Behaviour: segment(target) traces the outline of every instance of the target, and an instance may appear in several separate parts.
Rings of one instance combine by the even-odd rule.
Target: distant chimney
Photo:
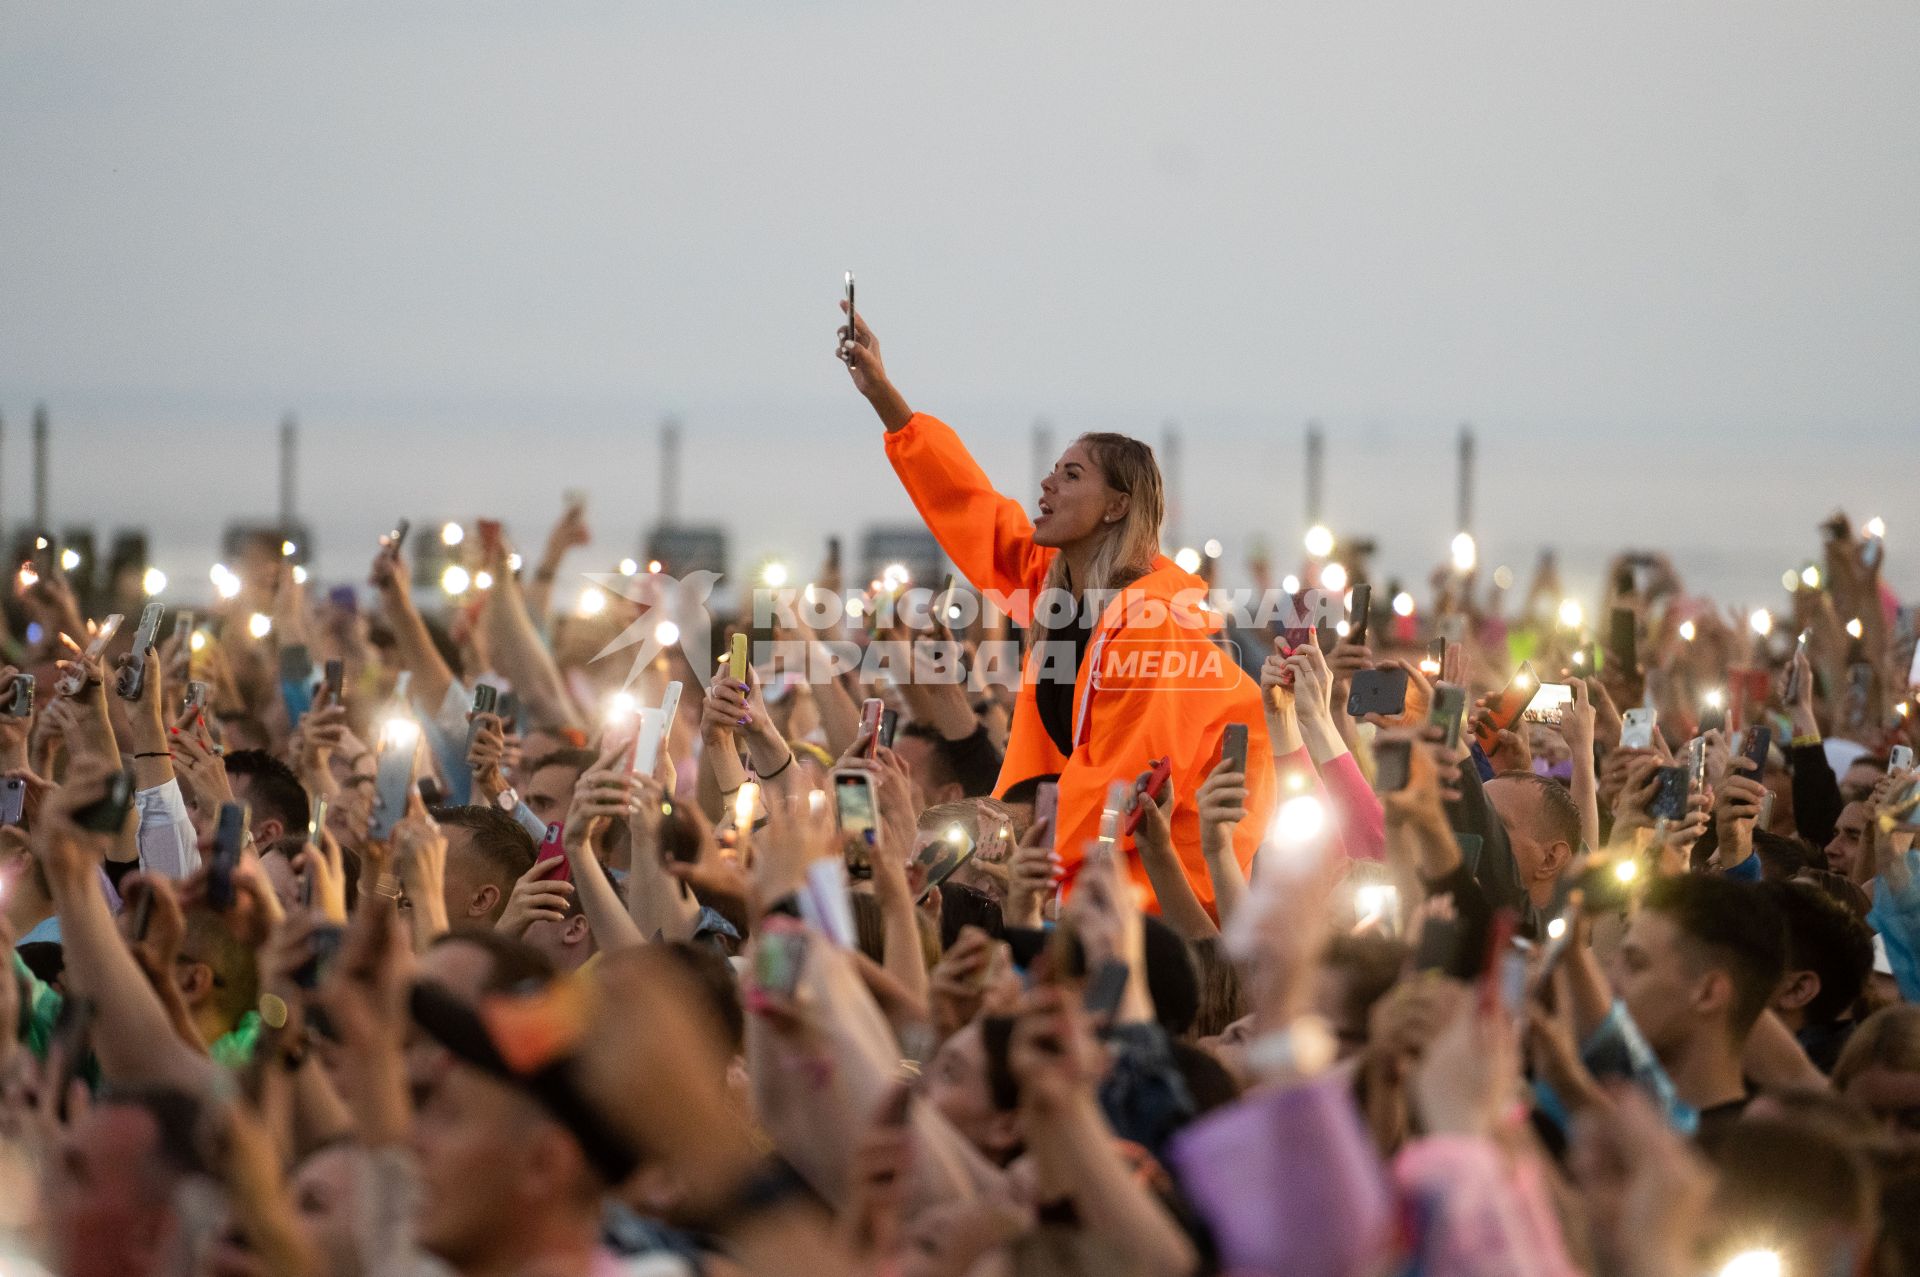
[[[672,526],[678,523],[679,497],[679,477],[681,445],[680,423],[676,418],[668,417],[662,422],[660,440],[661,455],[660,466],[660,523],[664,526]]]

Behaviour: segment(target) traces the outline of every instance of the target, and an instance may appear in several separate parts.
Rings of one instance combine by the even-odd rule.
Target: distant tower
[[[670,527],[678,523],[679,476],[681,453],[681,436],[680,423],[677,418],[669,417],[662,422],[660,437],[660,506],[659,521],[662,526]]]
[[[1457,532],[1472,533],[1473,472],[1475,457],[1475,439],[1470,423],[1463,423],[1460,429],[1458,449]]]
[[[296,481],[298,426],[295,415],[289,411],[283,418],[280,429],[279,501],[278,522],[283,530],[291,531],[297,518],[296,505]]]
[[[1318,421],[1310,421],[1307,426],[1305,445],[1305,521],[1308,527],[1319,526],[1323,520],[1323,484],[1324,438]]]
[[[1036,418],[1032,428],[1032,462],[1033,472],[1031,490],[1037,493],[1043,480],[1051,472],[1055,458],[1050,423],[1044,418]]]
[[[32,427],[33,447],[32,473],[33,485],[33,515],[35,532],[43,534],[48,530],[48,415],[46,405],[42,403],[36,406]]]

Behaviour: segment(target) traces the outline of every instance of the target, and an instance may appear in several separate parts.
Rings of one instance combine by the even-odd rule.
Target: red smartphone
[[[546,876],[549,881],[572,881],[571,865],[567,859],[562,838],[562,825],[556,822],[548,824],[545,838],[539,847],[535,863],[556,858],[560,861],[559,868]]]
[[[480,519],[475,522],[480,546],[483,552],[490,554],[500,547],[502,534],[502,521],[495,519]]]
[[[1530,664],[1523,663],[1512,679],[1502,691],[1490,710],[1492,721],[1490,727],[1476,730],[1476,738],[1483,751],[1491,751],[1496,744],[1498,731],[1509,729],[1518,721],[1539,690],[1540,683]]]
[[[1137,789],[1138,798],[1125,818],[1124,833],[1130,836],[1134,834],[1144,815],[1145,802],[1157,802],[1170,777],[1171,761],[1169,756],[1155,760],[1143,785]]]

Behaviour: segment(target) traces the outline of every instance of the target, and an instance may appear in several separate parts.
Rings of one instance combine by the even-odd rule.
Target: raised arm
[[[863,317],[854,316],[852,336],[843,327],[840,354],[849,367],[856,388],[868,399],[886,427],[886,452],[916,508],[957,568],[977,589],[1007,592],[1036,587],[1053,554],[1034,545],[1032,524],[1020,504],[998,493],[951,428],[926,414],[914,413],[885,373],[877,339]],[[1031,606],[1012,608],[1015,619],[1023,625],[1031,622]]]

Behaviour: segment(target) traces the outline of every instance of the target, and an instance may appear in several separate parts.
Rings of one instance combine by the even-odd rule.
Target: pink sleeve
[[[1307,749],[1303,746],[1285,755],[1275,757],[1273,764],[1277,785],[1276,804],[1283,801],[1288,794],[1297,791],[1291,777],[1302,776],[1322,801],[1334,813],[1332,844],[1343,856],[1351,858],[1349,827],[1344,817],[1344,809],[1337,798],[1330,794],[1320,775],[1316,770]]]
[[[1344,753],[1320,766],[1319,776],[1338,817],[1347,854],[1350,858],[1377,862],[1385,859],[1383,809],[1351,753]]]
[[[1568,1256],[1537,1162],[1530,1157],[1515,1162],[1489,1140],[1472,1136],[1446,1135],[1423,1138],[1407,1145],[1393,1163],[1393,1174],[1415,1234],[1413,1241],[1419,1272],[1433,1277],[1577,1277],[1577,1271]]]

